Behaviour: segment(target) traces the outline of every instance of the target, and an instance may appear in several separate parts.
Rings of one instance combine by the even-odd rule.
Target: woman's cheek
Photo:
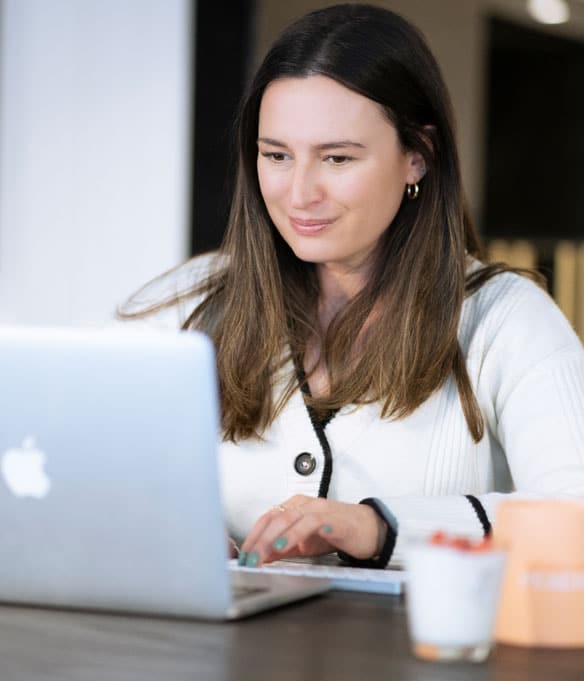
[[[278,174],[270,173],[263,173],[259,172],[259,180],[260,190],[266,203],[285,198],[287,190],[287,181],[283,173]]]

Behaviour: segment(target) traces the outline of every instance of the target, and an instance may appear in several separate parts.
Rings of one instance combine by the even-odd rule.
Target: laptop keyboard
[[[402,594],[406,580],[404,571],[392,569],[383,570],[349,567],[340,565],[320,564],[297,560],[286,560],[278,561],[256,568],[249,568],[242,566],[238,566],[236,560],[231,560],[230,569],[241,572],[265,573],[289,575],[297,575],[305,577],[323,578],[332,579],[334,589],[352,591],[388,594]]]

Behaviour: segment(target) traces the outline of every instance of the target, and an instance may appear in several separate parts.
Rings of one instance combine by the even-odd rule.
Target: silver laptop
[[[229,620],[330,589],[330,581],[277,575],[234,573],[228,569],[226,532],[220,497],[216,451],[219,428],[214,356],[211,342],[202,335],[130,330],[3,328],[0,335],[0,601]]]

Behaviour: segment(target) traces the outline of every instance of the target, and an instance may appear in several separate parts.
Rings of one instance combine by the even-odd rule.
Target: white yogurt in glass
[[[410,544],[404,557],[408,576],[406,593],[409,629],[416,655],[430,659],[463,659],[480,661],[486,658],[491,646],[505,561],[505,553],[497,550],[472,551],[420,542]]]

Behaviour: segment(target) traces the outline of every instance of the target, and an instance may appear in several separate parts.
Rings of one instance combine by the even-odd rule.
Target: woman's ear
[[[419,183],[426,173],[427,172],[426,163],[421,153],[416,151],[410,151],[408,154],[408,162],[407,183],[411,185]]]
[[[409,169],[407,182],[410,184],[415,184],[421,181],[427,171],[427,166],[423,155],[417,151],[409,151]],[[434,146],[432,142],[432,137],[435,130],[434,126],[429,125],[424,126],[422,135],[423,141],[428,150],[430,159],[434,154]]]

